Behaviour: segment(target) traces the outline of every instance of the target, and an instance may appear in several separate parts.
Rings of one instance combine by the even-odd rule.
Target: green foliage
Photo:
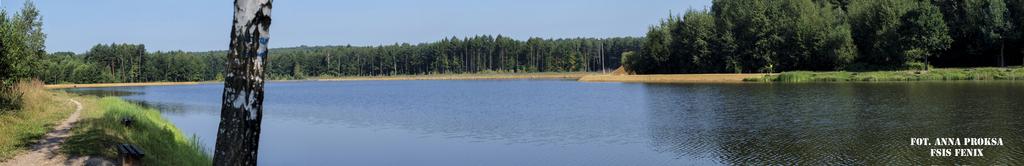
[[[1001,66],[1007,63],[1005,59],[1014,57],[1021,58],[1024,52],[1017,52],[1014,48],[1020,49],[1018,35],[1020,29],[1014,30],[1013,20],[1018,19],[1023,9],[1019,7],[1020,0],[1011,0],[1007,1],[999,0],[942,1],[936,0],[934,2],[942,11],[946,22],[950,30],[950,35],[954,41],[950,49],[940,55],[940,59],[936,59],[936,64],[946,66]],[[1016,46],[1008,44],[1013,44],[1017,41]],[[1004,49],[1005,45],[1009,50]]]
[[[640,53],[639,64],[650,63],[654,64],[653,68],[634,66],[634,70],[641,74],[656,73],[701,73],[724,72],[770,72],[776,70],[830,70],[843,69],[856,58],[857,52],[851,33],[851,28],[844,18],[842,9],[829,3],[819,3],[809,0],[760,0],[750,1],[728,0],[715,0],[711,12],[703,11],[688,11],[683,17],[671,16],[659,25],[650,28]]]
[[[1006,4],[1003,0],[974,0],[970,1],[966,1],[967,17],[967,22],[971,23],[977,32],[981,34],[980,42],[985,42],[991,45],[998,42],[1001,42],[1008,32],[1010,27],[1008,15],[1008,11]]]
[[[115,82],[136,82],[142,80],[142,68],[146,53],[144,45],[118,44],[105,45],[99,44],[93,47],[83,55],[85,60],[98,64],[114,77]]]
[[[302,65],[298,63],[294,63],[293,67],[292,68],[292,75],[294,79],[301,79],[305,78],[305,75],[301,66]]]
[[[953,39],[948,35],[949,31],[947,26],[938,7],[926,2],[918,2],[913,9],[910,9],[906,14],[901,17],[901,24],[898,31],[900,35],[899,41],[902,47],[903,56],[904,62],[914,62],[923,60],[924,64],[915,63],[908,68],[927,69],[928,57],[938,54],[941,51],[948,49]]]
[[[662,26],[656,26],[650,27],[647,36],[642,44],[639,57],[638,59],[642,65],[635,66],[630,70],[640,74],[663,73],[671,72],[675,66],[672,60],[669,45],[672,41],[671,37],[666,26],[671,24],[675,24],[673,19],[669,19],[669,21],[664,22]]]
[[[379,46],[325,46],[311,47],[305,46],[290,48],[273,49],[267,66],[268,74],[275,79],[290,79],[305,76],[313,77],[326,76],[372,76],[477,73],[490,71],[513,72],[553,72],[598,71],[617,68],[620,64],[620,54],[629,51],[638,51],[642,38],[633,37],[600,39],[589,38],[555,39],[529,38],[526,42],[499,35],[495,37],[485,35],[466,38],[447,38],[436,42],[416,44],[398,44]],[[217,55],[225,52],[195,53],[201,55]]]
[[[1024,33],[1018,25],[1022,22],[1024,8],[1021,0],[981,0],[959,1],[892,0],[853,1],[839,0],[714,0],[710,11],[687,11],[684,17],[671,16],[649,29],[640,51],[632,63],[631,70],[641,74],[668,73],[759,72],[808,70],[813,71],[846,70],[897,70],[911,68],[924,68],[934,63],[943,67],[970,66],[1001,66],[1008,63],[1024,62],[1024,48],[1020,47]]]
[[[45,35],[42,31],[42,26],[41,17],[35,5],[30,1],[26,1],[20,12],[9,18],[6,10],[0,9],[0,111],[5,110],[12,110],[20,108],[21,98],[21,94],[13,89],[14,84],[32,77],[36,77],[39,73],[34,69],[39,68],[38,58],[45,54],[44,47]]]
[[[681,63],[682,72],[700,73],[705,72],[717,72],[724,68],[724,63],[725,59],[715,55],[713,49],[713,45],[715,35],[714,28],[714,17],[706,11],[689,11],[682,18],[683,22],[671,31],[673,42],[672,48],[677,49],[673,53],[679,54]]]
[[[643,67],[647,64],[641,64],[642,61],[638,60],[635,60],[640,58],[638,54],[632,51],[628,51],[630,52],[626,52],[622,53],[622,62],[623,68],[629,73],[636,73],[638,72],[634,71],[640,67]]]
[[[932,67],[932,66],[923,62],[909,62],[905,65],[907,69],[912,70],[929,70],[934,67]]]
[[[906,59],[901,49],[900,36],[899,29],[901,22],[900,18],[910,10],[914,4],[912,0],[878,0],[876,1],[856,1],[850,4],[850,13],[849,17],[853,28],[852,34],[861,55],[858,61],[862,63],[882,66],[882,68],[897,68],[905,63]]]
[[[8,87],[20,80],[36,76],[33,69],[39,67],[35,60],[45,54],[44,48],[45,34],[42,33],[42,26],[41,17],[35,5],[31,1],[27,1],[20,12],[9,18],[5,10],[0,10],[0,87]]]
[[[618,68],[622,52],[639,50],[641,38],[619,38],[597,39],[590,38],[554,39],[531,38],[525,42],[502,36],[478,36],[469,38],[453,38],[431,43],[357,47],[351,46],[332,46],[281,48],[271,50],[266,70],[271,79],[301,79],[306,77],[408,75],[461,73],[476,73],[492,71],[511,72],[554,72],[595,71]],[[145,52],[145,45],[127,44],[95,45],[89,52],[78,55],[71,53],[56,53],[46,56],[43,69],[47,73],[42,80],[51,83],[149,82],[168,81],[195,81],[216,80],[223,78],[225,51],[195,52],[172,51],[168,52]]]

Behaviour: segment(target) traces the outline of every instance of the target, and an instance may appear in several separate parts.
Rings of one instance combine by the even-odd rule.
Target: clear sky
[[[671,12],[680,13],[688,9],[704,9],[710,6],[711,0],[469,0],[276,0],[273,8],[270,46],[274,48],[307,45],[370,45],[431,42],[446,37],[456,36],[460,37],[487,34],[496,35],[500,34],[519,39],[534,37],[552,38],[642,36],[648,26],[655,24]],[[228,46],[233,4],[231,0],[36,0],[36,5],[42,12],[48,52],[71,51],[81,53],[98,43],[144,43],[149,51],[187,50],[192,51],[225,50]],[[9,14],[20,10],[24,0],[0,0]]]

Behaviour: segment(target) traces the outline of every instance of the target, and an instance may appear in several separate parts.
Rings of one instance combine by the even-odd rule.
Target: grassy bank
[[[71,132],[75,134],[66,141],[62,151],[72,155],[91,155],[112,158],[116,158],[117,153],[113,146],[120,143],[133,144],[143,149],[146,154],[142,161],[146,165],[211,165],[211,157],[203,151],[201,146],[193,137],[187,137],[171,123],[162,117],[157,110],[145,108],[114,97],[106,97],[96,101],[98,106],[96,110],[85,112],[81,123]],[[124,117],[132,117],[137,121],[130,127],[126,127],[119,122]]]
[[[838,82],[861,81],[932,81],[981,80],[1024,80],[1024,68],[941,68],[928,71],[919,71],[915,70],[903,71],[884,71],[862,72],[848,72],[844,71],[826,72],[812,72],[806,71],[784,72],[777,75],[746,79],[744,81],[781,82]]]
[[[26,150],[36,140],[40,139],[45,133],[49,131],[59,122],[65,118],[74,111],[75,107],[70,103],[68,99],[74,96],[63,92],[53,92],[44,90],[41,83],[37,81],[35,82],[26,82],[20,83],[15,86],[14,91],[21,94],[21,101],[23,106],[20,110],[0,111],[0,161],[8,159]]]

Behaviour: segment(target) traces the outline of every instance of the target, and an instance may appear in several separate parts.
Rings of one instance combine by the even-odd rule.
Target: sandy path
[[[70,158],[65,155],[59,153],[60,144],[71,135],[70,131],[75,122],[79,120],[83,108],[80,102],[70,98],[70,101],[76,105],[76,110],[66,119],[62,122],[53,130],[44,135],[43,139],[37,141],[37,144],[33,145],[28,152],[19,155],[0,164],[0,166],[14,166],[37,165],[113,165],[112,163],[98,158],[84,157]]]

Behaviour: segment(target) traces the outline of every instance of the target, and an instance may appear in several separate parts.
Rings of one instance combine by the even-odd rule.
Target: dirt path
[[[69,100],[76,105],[76,110],[66,119],[62,122],[53,130],[44,135],[44,139],[38,140],[36,144],[32,146],[28,152],[19,155],[0,164],[0,166],[51,165],[113,165],[112,163],[98,158],[84,157],[70,158],[66,155],[60,154],[59,149],[61,144],[71,135],[70,131],[72,127],[79,119],[83,108],[81,103],[73,99]]]

